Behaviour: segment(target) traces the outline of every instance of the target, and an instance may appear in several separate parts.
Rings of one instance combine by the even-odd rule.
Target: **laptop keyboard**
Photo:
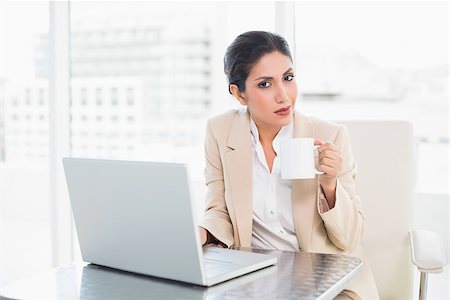
[[[205,271],[209,271],[217,268],[225,266],[230,264],[230,262],[217,260],[215,259],[203,258],[203,263],[204,269]]]

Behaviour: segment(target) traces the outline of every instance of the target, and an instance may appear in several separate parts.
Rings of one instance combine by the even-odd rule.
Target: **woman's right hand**
[[[206,244],[208,239],[208,236],[209,232],[204,228],[199,226],[199,232],[201,244],[201,246],[210,247],[226,248],[227,247],[223,244],[219,242],[215,243],[214,242]]]

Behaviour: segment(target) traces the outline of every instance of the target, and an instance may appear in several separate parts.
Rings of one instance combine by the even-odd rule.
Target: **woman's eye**
[[[270,83],[265,81],[266,82],[261,82],[259,85],[259,87],[264,88],[268,88],[271,84]]]
[[[285,79],[287,81],[292,81],[294,77],[294,75],[290,74],[286,76]]]

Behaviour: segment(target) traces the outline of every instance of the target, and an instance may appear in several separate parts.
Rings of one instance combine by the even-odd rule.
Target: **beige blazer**
[[[353,255],[363,260],[363,272],[349,284],[344,293],[355,299],[379,299],[374,281],[368,263],[365,261],[360,243],[364,228],[364,218],[360,208],[360,200],[355,191],[355,182],[356,166],[354,161],[347,131],[344,126],[306,116],[296,111],[294,121],[294,137],[311,137],[333,142],[341,150],[344,160],[344,170],[338,177],[335,208],[321,214],[319,207],[319,189],[318,176],[314,179],[292,180],[292,202],[293,216],[297,239],[302,251]],[[252,155],[249,113],[245,109],[229,111],[208,121],[205,143],[206,162],[205,175],[207,188],[205,214],[201,225],[220,241],[229,246],[251,247],[252,231],[252,185]]]

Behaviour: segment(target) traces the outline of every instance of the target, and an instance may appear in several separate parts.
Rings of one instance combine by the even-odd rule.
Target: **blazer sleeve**
[[[224,176],[222,162],[218,142],[214,135],[211,121],[209,121],[207,125],[207,129],[205,141],[205,180],[207,187],[205,210],[201,226],[207,230],[217,239],[229,247],[234,244],[233,231],[232,225],[225,201]]]
[[[318,211],[321,216],[329,238],[333,244],[344,251],[348,251],[354,249],[360,242],[364,229],[364,217],[361,208],[360,199],[356,192],[355,180],[357,168],[353,156],[348,132],[344,126],[340,126],[334,142],[341,150],[343,157],[343,171],[338,175],[336,191],[336,200],[334,208],[324,212],[321,212],[318,200]]]

